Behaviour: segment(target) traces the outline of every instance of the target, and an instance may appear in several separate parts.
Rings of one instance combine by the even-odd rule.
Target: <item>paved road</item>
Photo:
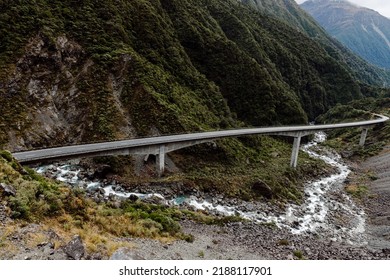
[[[176,144],[180,145],[186,143],[183,147],[189,146],[191,143],[196,144],[221,138],[254,135],[284,135],[297,137],[303,135],[311,134],[319,131],[330,130],[339,128],[362,127],[370,126],[387,121],[390,118],[380,115],[376,115],[378,119],[366,121],[347,123],[324,125],[287,126],[281,127],[274,127],[254,128],[195,133],[145,138],[108,142],[89,144],[69,146],[13,153],[13,156],[18,160],[23,163],[52,159],[51,160],[70,157],[81,157],[95,154],[104,153],[109,154],[109,152],[124,150],[128,150],[145,147],[143,148],[153,147],[170,144]]]

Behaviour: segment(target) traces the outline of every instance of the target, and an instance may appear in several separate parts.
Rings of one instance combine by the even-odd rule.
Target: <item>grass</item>
[[[6,259],[10,256],[14,255],[18,252],[18,248],[10,238],[13,235],[17,232],[18,228],[18,227],[17,223],[13,222],[7,224],[3,227],[0,227],[0,259]]]
[[[304,260],[305,259],[304,255],[302,251],[297,250],[293,252],[293,254],[296,258],[300,260]]]
[[[93,221],[84,223],[81,225],[75,225],[75,219],[67,214],[59,217],[44,220],[42,222],[44,230],[54,230],[59,236],[61,241],[57,241],[59,246],[63,246],[72,239],[74,235],[79,235],[82,239],[89,254],[98,252],[105,256],[109,256],[119,248],[124,247],[131,248],[135,246],[131,242],[127,241],[116,234],[120,232],[117,223],[113,223],[114,230],[108,231]],[[112,219],[111,222],[118,219]],[[123,226],[121,230],[125,230]]]
[[[288,246],[290,244],[288,240],[286,239],[282,239],[280,240],[276,243],[280,246]]]
[[[345,188],[346,192],[354,197],[362,199],[363,197],[367,195],[368,191],[368,187],[363,185],[357,185],[353,184],[351,185],[347,185]]]
[[[205,255],[204,251],[199,251],[198,254],[199,259],[200,258],[204,258]]]
[[[182,233],[178,220],[182,215],[178,210],[139,203],[123,203],[120,209],[111,208],[106,204],[99,205],[86,198],[82,190],[76,189],[71,189],[56,182],[43,177],[30,170],[24,171],[18,170],[21,168],[14,160],[10,161],[2,156],[0,160],[0,181],[12,185],[17,191],[16,196],[7,198],[7,204],[11,212],[11,218],[23,222],[38,222],[61,233],[66,238],[78,234],[85,240],[88,250],[96,252],[102,244],[108,252],[113,245],[106,245],[115,237],[144,237],[165,240],[171,240],[181,238],[190,240],[192,238]],[[33,235],[30,239],[31,245],[42,242],[44,238],[40,235]]]

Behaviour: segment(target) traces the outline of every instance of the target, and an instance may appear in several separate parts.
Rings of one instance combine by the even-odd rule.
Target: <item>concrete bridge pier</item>
[[[366,137],[367,137],[368,131],[369,128],[363,128],[362,131],[359,143],[360,146],[364,146],[365,145]]]
[[[293,168],[295,168],[297,167],[299,151],[301,140],[302,136],[300,135],[296,136],[294,136],[294,141],[292,151],[290,166]]]
[[[156,156],[157,170],[158,176],[162,176],[163,172],[164,174],[165,164],[165,145],[160,145],[159,150],[159,154],[157,155]]]

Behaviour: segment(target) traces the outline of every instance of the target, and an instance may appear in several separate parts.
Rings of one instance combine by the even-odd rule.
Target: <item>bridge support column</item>
[[[159,148],[159,153],[157,157],[157,171],[159,176],[161,176],[163,174],[165,167],[165,145],[161,145]]]
[[[301,140],[301,136],[295,136],[294,139],[293,147],[292,152],[290,165],[292,168],[296,168],[297,167],[299,151]]]
[[[368,132],[368,128],[363,128],[361,135],[359,144],[360,146],[364,146],[365,144],[366,139]]]

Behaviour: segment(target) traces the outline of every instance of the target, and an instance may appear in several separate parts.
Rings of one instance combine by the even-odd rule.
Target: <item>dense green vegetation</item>
[[[344,156],[352,158],[354,157],[365,158],[377,154],[382,150],[384,146],[389,144],[390,126],[390,122],[385,122],[387,123],[377,125],[373,128],[369,130],[365,146],[361,147],[358,145],[361,132],[361,129],[342,129],[329,132],[329,140],[325,143],[343,153]],[[383,90],[378,98],[371,97],[351,102],[346,105],[339,105],[331,109],[325,114],[318,117],[317,121],[320,123],[332,123],[362,120],[370,119],[376,117],[371,113],[377,113],[390,116],[390,96],[388,90]]]
[[[166,133],[236,127],[244,124],[260,126],[275,124],[304,123],[326,110],[338,102],[343,103],[362,96],[361,87],[355,80],[347,65],[331,56],[319,44],[286,23],[234,1],[123,1],[56,1],[37,0],[33,1],[2,1],[0,21],[0,68],[0,95],[3,106],[0,118],[1,143],[9,141],[9,128],[16,132],[16,137],[26,138],[26,132],[36,124],[32,110],[37,106],[49,106],[51,101],[31,94],[30,82],[37,80],[48,89],[55,88],[63,95],[53,99],[67,123],[70,131],[61,129],[49,140],[43,135],[35,137],[30,145],[42,146],[54,142],[87,141],[125,137],[120,129],[130,122],[137,135],[148,135],[151,129],[157,128],[162,133]],[[42,50],[47,56],[29,52],[22,62],[18,61],[26,52],[25,46],[43,40]],[[75,43],[82,49],[73,48],[71,53],[62,50],[58,40],[61,35]],[[69,108],[75,108],[79,116],[67,116]],[[77,61],[70,63],[67,55],[74,57]],[[87,125],[75,129],[82,121]],[[111,85],[114,79],[119,88]],[[69,80],[69,72],[74,76]]]
[[[388,85],[390,82],[390,73],[389,71],[373,65],[364,60],[350,50],[356,48],[356,45],[361,43],[355,40],[354,45],[346,45],[350,48],[346,47],[327,33],[324,30],[317,22],[316,19],[321,23],[325,20],[332,18],[334,22],[334,17],[330,16],[326,7],[322,6],[318,9],[324,15],[324,19],[320,19],[314,15],[316,20],[302,10],[295,1],[289,0],[242,0],[242,2],[252,6],[265,14],[273,16],[282,21],[299,29],[322,46],[329,55],[338,61],[341,61],[349,66],[350,71],[356,79],[364,83],[374,84],[378,86]],[[341,27],[345,29],[345,24],[350,25],[350,20],[347,16],[341,16]],[[325,25],[325,29],[332,35],[338,37],[333,27],[328,29]],[[307,1],[302,5],[304,9],[312,4],[312,1]],[[343,3],[331,1],[330,5],[345,5]],[[352,28],[360,28],[361,24],[351,24]],[[367,50],[367,44],[371,44],[375,45],[375,40],[364,45]],[[351,29],[344,33],[351,37]],[[318,5],[321,1],[317,1],[314,5]],[[360,33],[365,31],[360,29]],[[372,24],[370,21],[367,26]],[[340,12],[340,8],[336,13]],[[357,13],[352,13],[352,15]]]

